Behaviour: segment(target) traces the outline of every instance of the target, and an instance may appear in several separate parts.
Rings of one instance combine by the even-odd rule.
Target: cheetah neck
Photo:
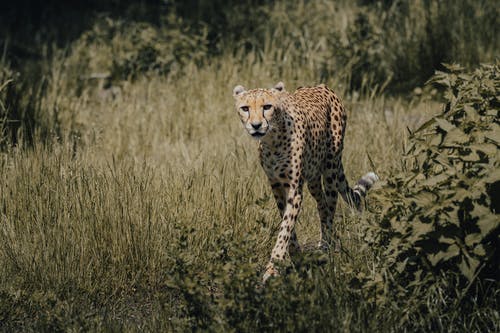
[[[289,130],[286,125],[286,113],[283,107],[280,104],[275,110],[272,120],[270,121],[271,129],[265,137],[260,140],[261,149],[262,148],[266,150],[273,151],[277,149],[280,149],[286,137],[289,133]]]

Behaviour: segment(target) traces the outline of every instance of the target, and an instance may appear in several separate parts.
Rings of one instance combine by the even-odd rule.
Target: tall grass
[[[375,61],[365,55],[373,44],[352,42],[351,22],[366,14],[373,23],[375,13],[343,1],[335,3],[319,2],[279,3],[254,9],[270,22],[255,31],[254,39],[244,31],[240,32],[241,44],[221,37],[215,57],[207,50],[192,62],[183,57],[166,70],[157,70],[169,45],[160,45],[163,33],[151,32],[150,38],[138,39],[136,47],[128,38],[142,30],[133,25],[110,23],[114,35],[99,23],[65,50],[45,60],[45,75],[39,87],[16,91],[20,103],[15,104],[0,90],[1,110],[28,110],[34,121],[29,133],[21,127],[0,152],[0,331],[95,331],[184,331],[189,330],[234,331],[473,331],[499,329],[498,294],[451,309],[440,307],[440,289],[433,290],[426,299],[409,299],[405,309],[398,302],[382,304],[356,286],[361,279],[376,279],[380,251],[366,247],[364,228],[377,221],[369,211],[357,216],[340,202],[335,227],[344,249],[341,254],[307,252],[282,265],[283,276],[264,287],[259,283],[280,221],[266,177],[259,167],[255,142],[245,134],[233,109],[231,93],[233,86],[270,87],[281,79],[290,91],[300,85],[327,84],[343,97],[348,110],[348,126],[345,140],[344,165],[350,182],[373,168],[383,178],[401,170],[401,157],[408,133],[441,108],[425,89],[423,94],[388,96],[386,79],[359,78],[363,83],[353,88],[358,63]],[[306,193],[297,231],[301,244],[315,244],[319,236],[319,221],[314,200]],[[363,46],[362,52],[342,57],[342,43]],[[153,50],[154,58],[140,58],[143,50]],[[172,29],[180,40],[186,37],[183,29]],[[194,38],[206,46],[204,38],[202,33]],[[131,59],[140,65],[125,66]],[[305,12],[318,18],[311,22]],[[1,85],[11,78],[3,75]],[[181,48],[193,46],[187,41]]]
[[[127,327],[198,327],[234,326],[239,315],[246,316],[240,329],[251,329],[252,316],[262,316],[262,324],[269,329],[280,324],[271,317],[279,303],[268,303],[251,298],[247,314],[240,312],[235,301],[240,297],[250,297],[251,286],[257,294],[262,266],[266,261],[279,220],[265,176],[258,167],[256,144],[243,133],[232,107],[231,88],[236,84],[271,86],[274,82],[265,65],[250,58],[241,64],[229,57],[202,67],[186,67],[187,75],[175,79],[161,78],[142,79],[122,87],[120,94],[111,99],[90,88],[79,95],[61,95],[58,88],[50,88],[42,103],[50,111],[57,112],[63,138],[49,145],[35,144],[32,150],[16,149],[2,154],[0,202],[2,213],[0,252],[3,307],[0,312],[6,328],[38,329],[111,327],[127,323]],[[347,100],[349,119],[344,160],[350,179],[356,179],[370,168],[369,155],[382,178],[397,167],[407,125],[414,128],[425,116],[437,110],[437,104],[425,99],[410,103],[375,95]],[[345,328],[366,329],[376,324],[368,319],[369,304],[355,302],[347,283],[354,273],[344,272],[343,266],[370,274],[375,257],[363,246],[360,220],[342,205],[335,224],[347,254],[329,259],[324,282],[333,291],[306,299],[298,298],[296,302],[330,302],[333,295],[344,295],[332,309],[337,319],[324,318],[319,324],[344,322]],[[318,241],[319,227],[315,204],[307,195],[298,229],[299,239],[305,244]],[[311,74],[300,68],[291,69],[281,77],[286,82],[311,80]],[[264,309],[260,315],[251,313],[259,303]],[[297,298],[305,292],[302,286],[293,290]],[[220,298],[215,304],[206,304],[211,297]],[[346,313],[337,311],[343,306],[352,306]],[[64,66],[54,64],[55,74]],[[208,311],[203,318],[200,307]],[[229,311],[221,314],[217,308]],[[333,88],[341,83],[331,82]]]

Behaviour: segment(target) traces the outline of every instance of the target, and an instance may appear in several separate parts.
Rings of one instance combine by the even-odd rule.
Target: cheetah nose
[[[257,130],[261,127],[262,123],[260,122],[256,123],[251,123],[251,126],[256,130]]]

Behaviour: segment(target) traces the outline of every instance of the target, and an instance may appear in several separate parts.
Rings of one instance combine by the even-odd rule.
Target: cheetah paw
[[[331,250],[333,250],[334,253],[340,253],[342,248],[341,245],[340,240],[333,240],[331,244],[324,241],[322,241],[318,242],[317,249],[322,252],[327,252]]]
[[[263,276],[263,283],[267,283],[265,282],[271,277],[275,277],[279,275],[279,273],[277,269],[275,268],[273,263],[269,263],[266,267],[266,270]]]

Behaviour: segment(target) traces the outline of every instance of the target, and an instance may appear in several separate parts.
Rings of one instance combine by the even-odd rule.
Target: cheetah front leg
[[[263,278],[264,282],[270,277],[278,275],[278,272],[273,264],[278,261],[284,260],[290,243],[292,242],[292,238],[296,221],[299,213],[302,200],[302,190],[303,184],[300,178],[300,173],[298,173],[298,177],[289,182],[290,186],[286,194],[286,202],[278,236],[276,243],[271,253],[271,258],[268,264]]]
[[[280,214],[280,218],[282,219],[284,215],[286,200],[287,195],[286,188],[283,184],[278,181],[270,180],[273,194]],[[295,228],[292,231],[288,251],[290,255],[294,255],[296,253],[300,253],[301,251],[300,243],[298,241]]]

